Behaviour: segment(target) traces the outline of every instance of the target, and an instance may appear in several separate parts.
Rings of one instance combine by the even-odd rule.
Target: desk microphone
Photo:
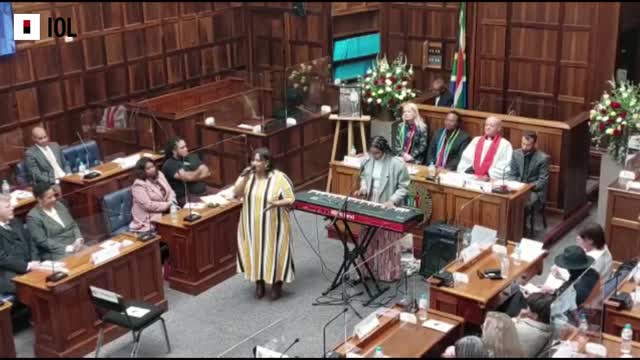
[[[152,119],[156,125],[160,128],[163,133],[165,137],[165,141],[168,141],[170,138],[165,128],[161,124],[157,118],[154,111],[145,106],[131,104],[127,104],[127,107],[131,107],[135,109],[134,111],[134,115],[137,119],[137,115],[140,109],[145,110],[145,114],[150,114]],[[158,154],[165,155],[164,147],[160,147],[160,149],[157,149],[155,138],[155,132],[154,130],[153,144],[155,149],[153,150]]]
[[[193,207],[191,203],[190,205],[190,196],[188,188],[186,181],[182,180],[185,192],[185,205],[189,205],[189,215],[188,215],[183,218],[183,221],[188,222],[193,222],[199,220],[202,216],[196,213],[193,213]],[[183,170],[185,165],[184,157],[182,158]]]
[[[69,275],[61,271],[55,271],[55,264],[53,259],[53,255],[51,254],[50,258],[52,270],[52,274],[46,277],[46,281],[52,283],[58,282],[59,281],[67,277]]]
[[[146,242],[155,238],[156,234],[153,230],[153,226],[152,226],[149,213],[147,213],[147,221],[149,224],[149,229],[146,231],[141,233],[137,235],[137,240],[142,242]]]
[[[326,331],[327,327],[342,315],[348,312],[349,309],[346,306],[342,311],[335,316],[326,323],[323,328],[323,358],[336,358],[340,357],[338,353],[332,351],[332,352],[327,353],[326,348]]]
[[[75,132],[78,137],[86,153],[87,168],[91,168],[89,159],[90,160],[89,156],[90,156],[87,146],[79,132]],[[92,179],[100,176],[99,172],[94,171],[90,171],[90,172],[84,175],[83,178],[86,179]]]
[[[286,353],[296,344],[299,342],[299,338],[296,338],[285,350],[280,356],[280,358],[283,358]]]
[[[509,165],[508,163],[502,170],[502,184],[496,188],[492,188],[492,192],[495,193],[503,194],[507,194],[510,192],[508,187],[505,182],[506,173],[506,169],[510,166]]]

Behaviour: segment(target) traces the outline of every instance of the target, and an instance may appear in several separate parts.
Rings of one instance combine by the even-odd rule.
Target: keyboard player
[[[368,153],[369,157],[363,163],[360,178],[360,188],[355,192],[354,196],[382,204],[386,209],[391,209],[402,204],[407,194],[410,181],[409,174],[404,162],[399,158],[395,157],[386,139],[380,135],[371,139]],[[399,246],[390,246],[397,242],[404,234],[379,229],[367,250],[365,257],[379,280],[386,281],[394,281],[399,280],[401,275],[400,250]],[[379,253],[380,249],[385,251]]]

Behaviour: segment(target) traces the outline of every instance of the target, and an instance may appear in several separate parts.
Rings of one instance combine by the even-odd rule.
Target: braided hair
[[[183,139],[179,137],[173,137],[168,141],[166,146],[165,149],[165,154],[166,158],[173,157],[173,151],[176,150],[177,146],[180,141],[183,141]]]
[[[373,147],[378,149],[382,151],[383,153],[388,154],[393,154],[393,151],[390,146],[386,138],[382,136],[374,136],[370,141],[370,148]]]

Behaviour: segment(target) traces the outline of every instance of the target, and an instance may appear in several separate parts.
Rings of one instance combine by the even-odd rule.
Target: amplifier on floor
[[[458,234],[461,228],[441,222],[424,227],[423,240],[423,251],[420,272],[421,276],[429,277],[434,274],[439,272],[448,264],[455,259],[457,248]]]

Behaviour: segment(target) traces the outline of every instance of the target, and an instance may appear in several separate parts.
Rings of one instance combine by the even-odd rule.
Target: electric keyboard
[[[294,208],[303,211],[329,217],[334,217],[339,213],[338,218],[347,221],[380,228],[391,231],[404,233],[408,231],[423,220],[424,214],[420,209],[409,207],[397,207],[390,209],[386,209],[382,204],[350,197],[347,202],[346,211],[340,211],[344,209],[346,196],[314,190],[301,192],[295,194],[295,199]]]

